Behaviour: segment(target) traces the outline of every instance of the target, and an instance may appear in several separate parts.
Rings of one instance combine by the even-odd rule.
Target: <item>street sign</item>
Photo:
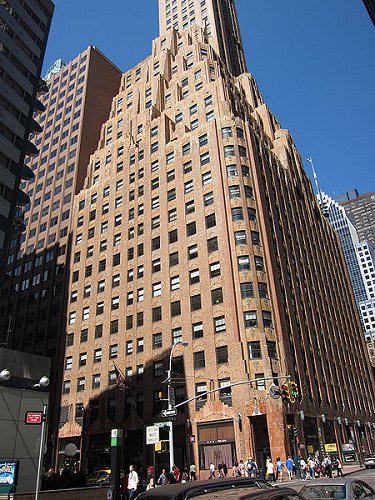
[[[164,417],[173,417],[177,415],[177,409],[173,408],[171,409],[166,409],[161,411],[161,416]]]
[[[159,427],[155,425],[153,426],[147,426],[146,429],[146,444],[148,445],[152,445],[158,443],[160,439],[159,438]]]
[[[280,387],[275,385],[271,385],[269,392],[269,395],[274,399],[279,399],[281,396],[281,391]]]
[[[28,425],[38,425],[42,424],[43,420],[43,412],[41,411],[27,411],[25,415],[25,424]]]

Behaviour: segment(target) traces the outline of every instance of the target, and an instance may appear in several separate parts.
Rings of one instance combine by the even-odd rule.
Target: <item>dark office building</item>
[[[58,63],[47,76],[48,93],[41,100],[44,111],[35,119],[43,131],[36,138],[35,142],[39,152],[32,158],[27,159],[27,170],[34,173],[33,179],[25,180],[22,186],[28,201],[24,209],[24,223],[27,229],[21,234],[12,236],[6,267],[6,278],[0,299],[0,339],[10,348],[50,357],[52,361],[51,382],[51,395],[55,398],[50,406],[51,431],[57,425],[55,407],[59,406],[60,377],[64,340],[64,331],[66,284],[69,271],[70,245],[70,232],[74,197],[82,187],[90,157],[97,147],[102,123],[107,119],[113,97],[118,91],[121,73],[98,49],[90,46],[64,67]]]
[[[34,107],[37,113],[42,112],[44,107],[36,97],[47,90],[40,76],[54,5],[51,0],[11,0],[1,0],[0,5],[0,195],[0,287],[2,282],[7,253],[13,232],[23,230],[22,214],[19,208],[28,204],[29,198],[19,187],[21,179],[30,179],[35,175],[24,163],[26,157],[35,156],[38,152],[34,141],[29,140],[30,132],[36,134],[40,132],[40,127],[33,118]]]

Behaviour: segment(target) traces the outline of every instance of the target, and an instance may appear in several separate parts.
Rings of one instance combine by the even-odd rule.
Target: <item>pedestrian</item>
[[[296,455],[294,458],[294,467],[295,475],[297,479],[301,479],[301,472],[300,463],[301,459],[300,455]]]
[[[180,472],[179,468],[175,465],[173,465],[172,469],[172,473],[175,479],[175,482],[179,482],[181,473]]]
[[[185,471],[184,470],[181,476],[181,483],[186,483],[188,481],[189,477],[187,472]]]
[[[154,482],[154,478],[153,477],[149,477],[147,486],[146,487],[146,491],[147,491],[154,488],[155,486]]]
[[[343,469],[342,463],[339,457],[337,457],[335,465],[337,470],[337,476],[335,477],[343,477],[342,467]]]
[[[221,478],[225,477],[224,472],[224,465],[221,461],[218,465],[219,477],[220,478]]]
[[[190,473],[190,481],[195,481],[196,479],[196,468],[195,464],[191,464],[190,467],[189,471]]]
[[[308,463],[308,467],[311,479],[315,479],[316,464],[315,460],[311,457],[309,457]]]
[[[215,474],[215,466],[211,461],[209,468],[210,472],[209,479],[215,478],[216,477]]]
[[[279,456],[276,460],[276,461],[277,479],[281,482],[283,479],[283,469],[285,466],[283,462],[282,462],[280,457]]]
[[[307,477],[307,465],[304,459],[302,457],[300,460],[300,464],[301,476],[303,481],[306,481]]]
[[[267,465],[266,466],[267,480],[270,481],[275,481],[275,476],[274,472],[275,470],[274,465],[271,459],[267,459],[268,461]]]
[[[251,457],[247,460],[246,465],[246,470],[248,477],[255,477],[257,474],[258,468],[257,464],[253,458]]]
[[[246,476],[246,469],[242,459],[241,459],[238,465],[238,467],[240,474],[242,477]]]
[[[239,463],[235,462],[232,469],[232,473],[233,477],[237,477],[241,476],[240,470],[239,469],[238,464]]]
[[[288,474],[289,480],[292,480],[293,478],[294,461],[293,460],[291,456],[288,456],[288,458],[286,461],[286,466]]]
[[[130,465],[129,469],[128,482],[128,500],[133,500],[134,497],[135,499],[137,489],[138,487],[139,478],[137,473],[135,470],[133,465]]]
[[[158,485],[163,486],[167,485],[169,483],[165,468],[163,468],[161,473],[158,479]]]

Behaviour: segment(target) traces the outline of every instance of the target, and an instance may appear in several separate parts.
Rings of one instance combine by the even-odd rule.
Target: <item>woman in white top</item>
[[[267,470],[267,479],[271,481],[275,481],[274,470],[274,465],[272,461],[270,460],[266,466]]]

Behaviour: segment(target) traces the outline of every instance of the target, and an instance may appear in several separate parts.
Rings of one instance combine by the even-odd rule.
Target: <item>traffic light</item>
[[[289,401],[290,399],[289,385],[286,383],[280,386],[281,391],[281,395],[282,395],[284,401]]]
[[[292,403],[293,403],[299,400],[299,391],[296,382],[292,381],[289,383],[290,401]]]

